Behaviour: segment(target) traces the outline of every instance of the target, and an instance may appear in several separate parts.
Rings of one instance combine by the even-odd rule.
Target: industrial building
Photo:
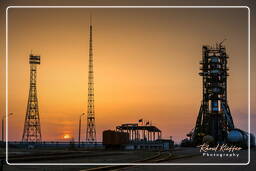
[[[145,125],[139,125],[139,123],[127,123],[123,124],[119,125],[121,126],[116,126],[116,130],[109,130],[103,131],[103,145],[105,145],[106,149],[112,148],[128,150],[169,150],[173,147],[174,143],[171,139],[162,139],[162,131],[158,128],[156,126],[147,124]]]

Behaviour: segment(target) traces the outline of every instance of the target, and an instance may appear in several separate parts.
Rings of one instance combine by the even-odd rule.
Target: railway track
[[[201,154],[184,154],[176,155],[170,152],[159,152],[159,153],[151,157],[145,159],[139,160],[132,162],[133,163],[158,163],[170,161],[178,159],[187,158],[189,158],[200,155]],[[82,171],[99,171],[103,170],[108,171],[117,171],[123,169],[134,167],[138,167],[138,165],[112,165],[110,166],[104,166],[87,169],[79,170]]]
[[[132,162],[133,163],[158,163],[166,161],[170,159],[172,155],[171,154],[170,152],[159,152],[159,153],[153,156],[149,157],[145,159],[139,160]],[[81,171],[102,171],[100,170],[105,171],[103,170],[108,171],[117,171],[121,169],[133,167],[136,167],[133,165],[109,165],[111,166],[107,165],[109,166],[103,166],[92,168],[80,170]]]

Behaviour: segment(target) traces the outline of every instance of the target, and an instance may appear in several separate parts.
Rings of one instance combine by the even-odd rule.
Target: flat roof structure
[[[155,126],[151,125],[140,125],[137,123],[127,123],[119,126],[116,126],[116,130],[122,132],[128,132],[130,135],[130,140],[133,141],[139,141],[143,140],[148,141],[155,141],[156,139],[156,135],[155,135],[157,132],[157,139],[161,139],[161,130]]]

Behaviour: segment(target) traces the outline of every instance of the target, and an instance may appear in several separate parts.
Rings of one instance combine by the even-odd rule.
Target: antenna
[[[90,12],[90,25],[92,25],[92,14]]]
[[[93,63],[93,48],[92,41],[93,43],[92,30],[92,23],[91,25],[92,19],[91,15],[90,13],[90,17],[89,36],[89,58],[88,83],[88,91],[87,110],[87,124],[86,137],[86,141],[89,142],[96,142],[96,133],[95,120],[95,116],[94,99],[94,82]]]

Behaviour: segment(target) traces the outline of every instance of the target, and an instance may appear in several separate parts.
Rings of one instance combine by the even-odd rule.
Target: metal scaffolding
[[[216,47],[203,46],[202,51],[202,61],[200,62],[201,66],[199,75],[203,77],[202,81],[203,87],[202,95],[203,97],[193,134],[192,135],[192,140],[194,144],[198,144],[202,143],[203,137],[206,135],[213,136],[215,143],[221,143],[225,142],[227,135],[228,131],[234,128],[234,125],[230,110],[227,101],[227,81],[228,71],[227,62],[228,56],[226,53],[226,49],[221,43],[216,45]]]

